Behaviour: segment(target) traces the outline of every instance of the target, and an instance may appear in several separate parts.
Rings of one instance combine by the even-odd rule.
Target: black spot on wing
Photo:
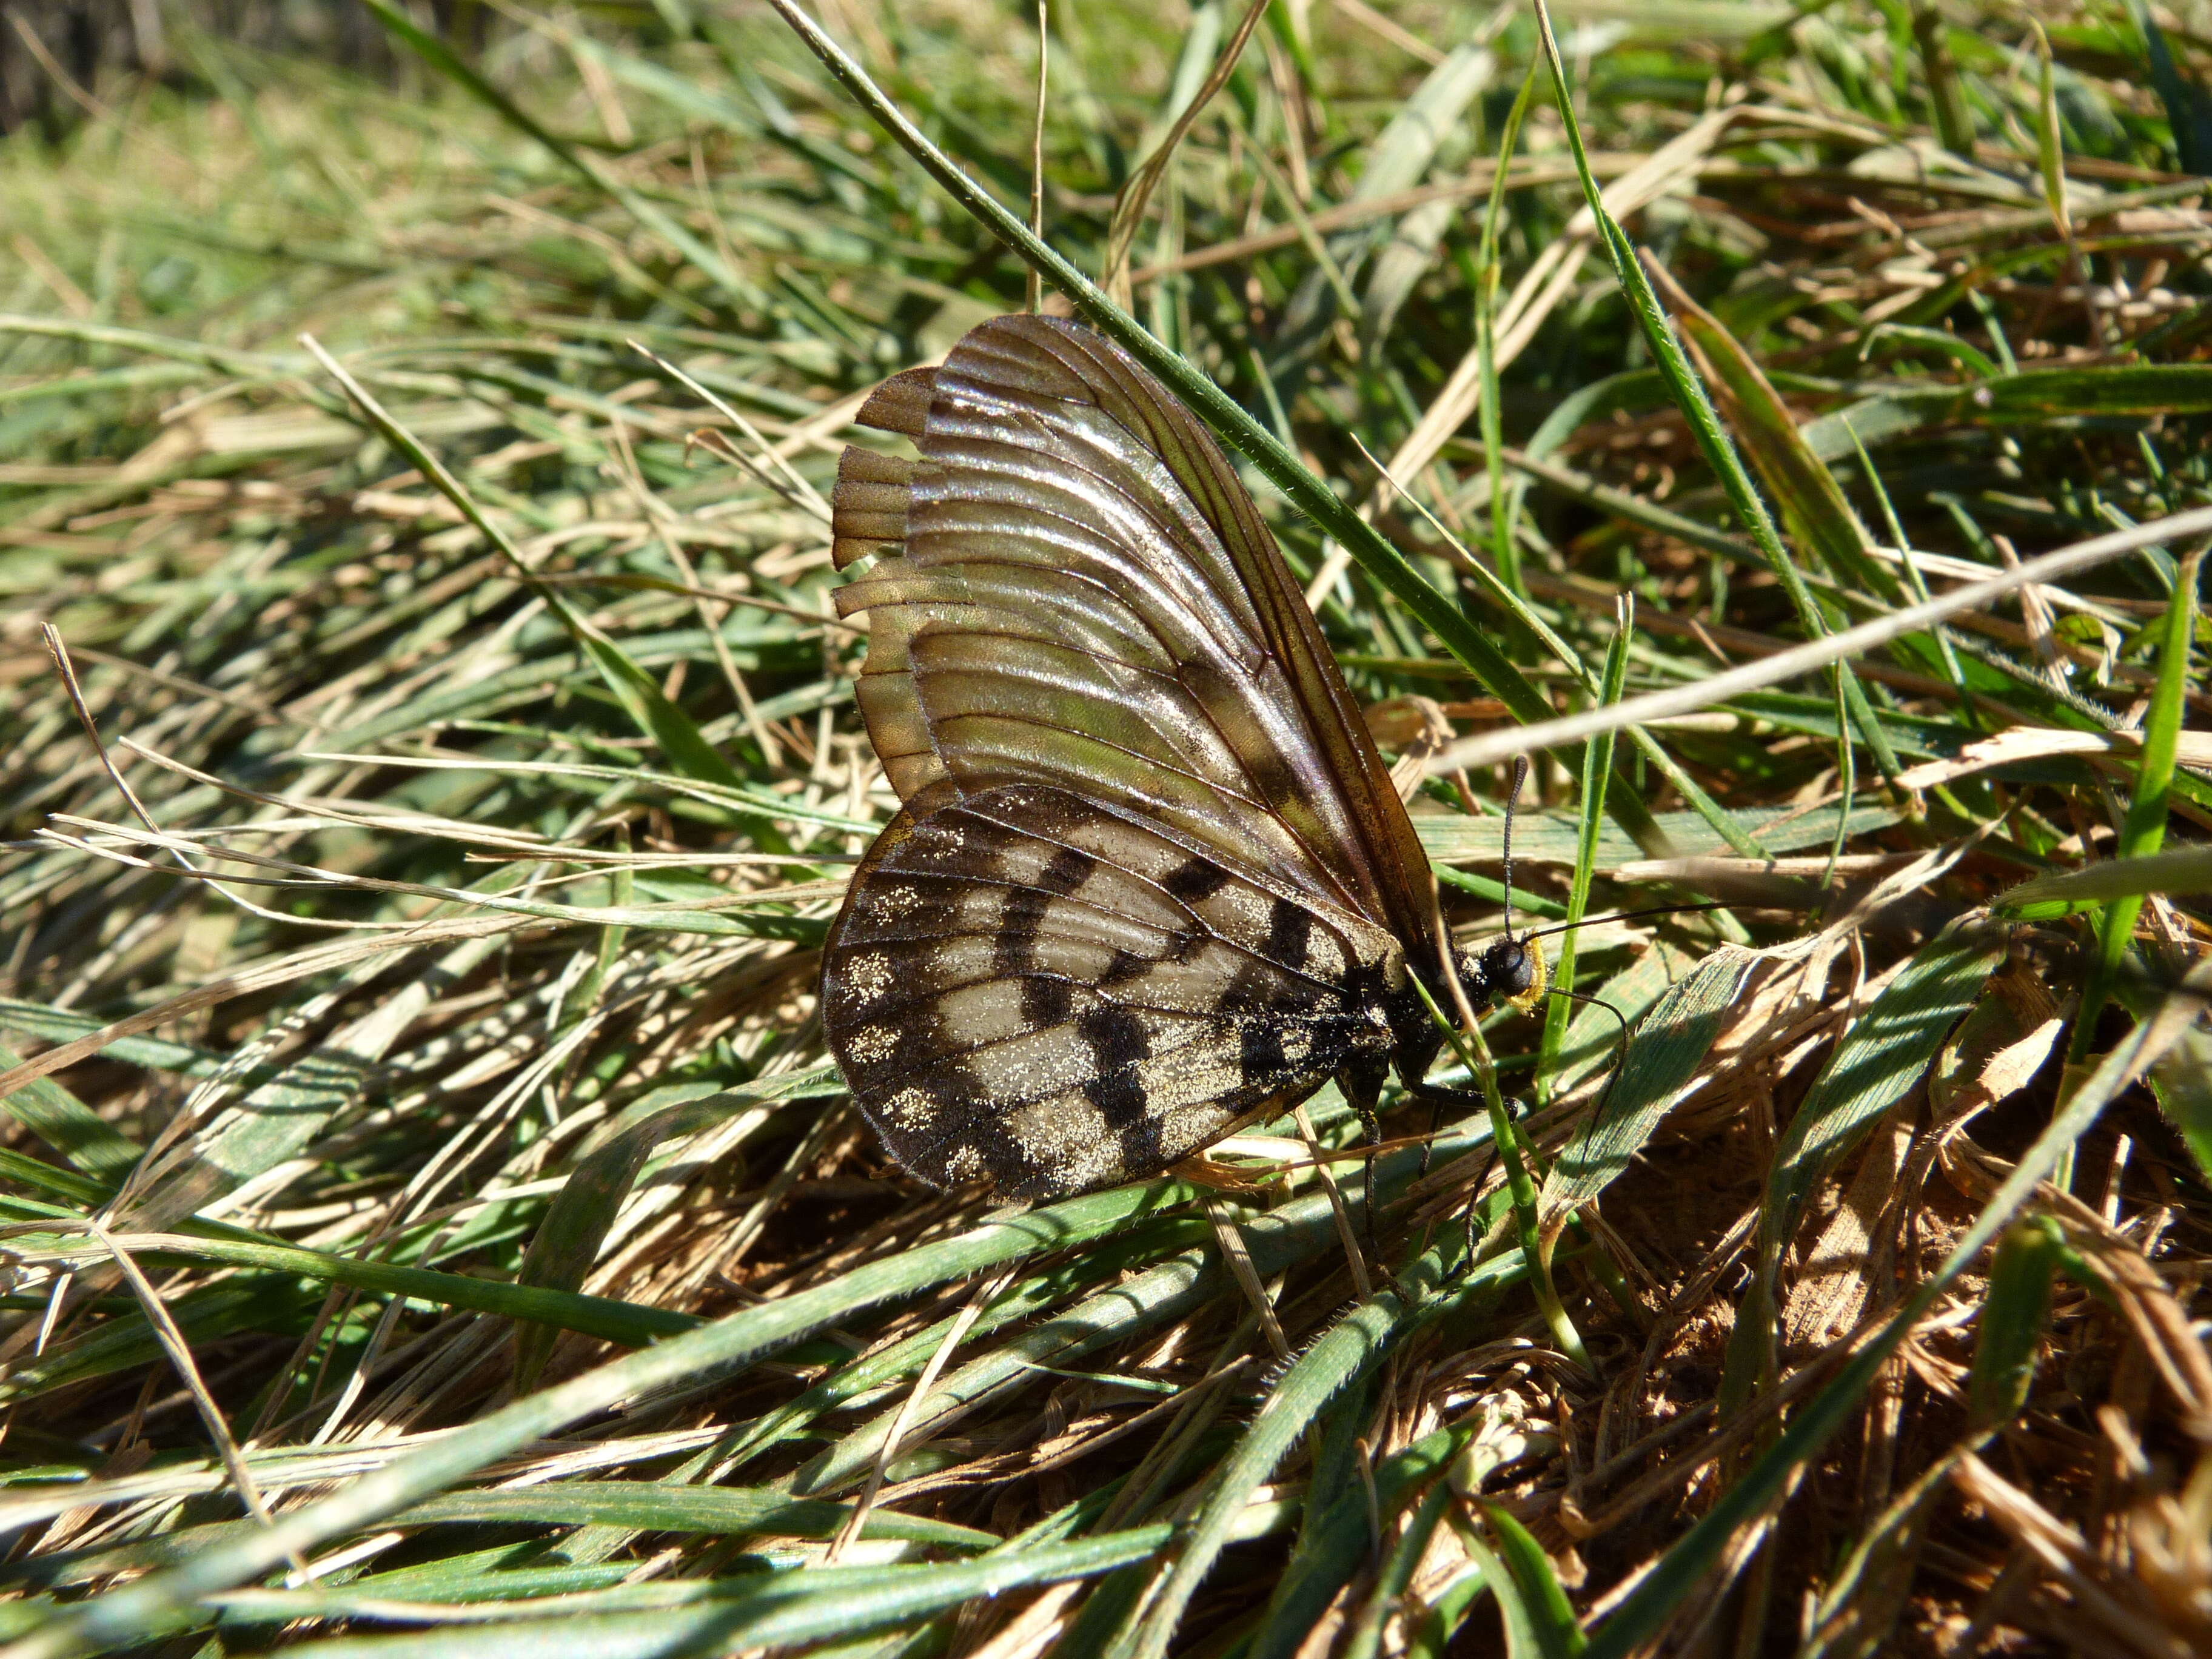
[[[1097,1074],[1094,1083],[1126,1069],[1133,1071],[1136,1063],[1151,1056],[1151,1036],[1142,1018],[1132,1010],[1110,1002],[1102,1002],[1086,1012],[1077,1021],[1077,1035],[1091,1047]],[[1140,1085],[1135,1085],[1134,1109],[1140,1113],[1146,1099]],[[1105,1102],[1094,1100],[1105,1111]]]
[[[1261,756],[1255,757],[1249,771],[1261,796],[1269,807],[1279,811],[1300,804],[1304,793],[1301,781],[1279,753],[1271,748]]]
[[[1264,1012],[1239,1022],[1239,1063],[1242,1079],[1246,1085],[1261,1085],[1285,1074],[1289,1069],[1281,1021]]]
[[[1107,966],[1097,982],[1103,987],[1120,984],[1143,975],[1157,965],[1155,960],[1118,946],[1114,951]]]
[[[1079,887],[1097,866],[1097,861],[1092,855],[1076,848],[1063,846],[1054,853],[1038,878],[1038,885],[1056,895],[1070,894]]]
[[[1187,903],[1200,902],[1218,891],[1231,878],[1227,870],[1209,859],[1193,854],[1169,873],[1163,885],[1170,896]]]
[[[1164,1164],[1157,1121],[1147,1114],[1148,1095],[1137,1066],[1151,1054],[1151,1036],[1140,1015],[1110,1002],[1103,1002],[1079,1018],[1076,1031],[1091,1049],[1096,1072],[1083,1085],[1085,1097],[1095,1105],[1121,1140],[1124,1168],[1156,1170]]]
[[[1275,897],[1271,907],[1268,938],[1265,953],[1270,959],[1297,971],[1307,966],[1315,919],[1310,911],[1282,897]]]
[[[1064,977],[1032,973],[1021,979],[1020,1007],[1024,1022],[1034,1029],[1057,1025],[1066,1018],[1073,1002],[1075,987]]]

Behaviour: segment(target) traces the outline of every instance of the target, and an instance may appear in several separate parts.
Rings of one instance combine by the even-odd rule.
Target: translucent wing
[[[918,817],[939,803],[1014,782],[1055,786],[1124,808],[1333,907],[1370,920],[1413,948],[1430,940],[1430,870],[1333,659],[1250,498],[1210,437],[1158,382],[1100,335],[1055,319],[1013,315],[972,331],[938,368],[896,377],[863,410],[861,420],[915,438],[919,464],[848,449],[836,491],[835,535],[840,567],[871,553],[877,562],[837,594],[844,614],[868,611],[871,642],[858,695],[873,743],[900,794]]]
[[[1401,958],[1391,937],[1333,908],[1317,913],[1288,887],[1259,884],[1165,827],[1056,788],[1012,785],[944,805],[919,821],[904,811],[877,842],[854,883],[824,954],[823,1020],[843,1074],[893,1157],[913,1173],[943,1186],[983,1179],[1013,1195],[1042,1197],[1158,1174],[1262,1109],[1301,1097],[1349,1063],[1387,1055],[1391,1035],[1376,1011],[1378,988]]]

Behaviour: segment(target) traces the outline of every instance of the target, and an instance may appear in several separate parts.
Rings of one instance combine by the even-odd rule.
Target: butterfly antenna
[[[1655,907],[1602,914],[1529,931],[1522,935],[1523,940],[1546,937],[1577,928],[1602,923],[1652,916],[1680,915],[1731,908],[1735,900]]]
[[[1555,986],[1548,988],[1547,994],[1602,1009],[1614,1018],[1620,1029],[1613,1066],[1609,1069],[1605,1086],[1601,1093],[1595,1109],[1601,1112],[1626,1054],[1631,1034],[1627,1021],[1616,1007],[1600,998],[1563,989]]]
[[[1505,940],[1510,944],[1513,942],[1512,915],[1512,872],[1511,836],[1516,807],[1528,772],[1528,761],[1525,756],[1516,756],[1505,807],[1502,841],[1503,878]]]
[[[1547,988],[1547,994],[1602,1009],[1614,1018],[1620,1029],[1620,1043],[1624,1048],[1630,1035],[1627,1023],[1618,1009],[1602,999],[1553,986]]]

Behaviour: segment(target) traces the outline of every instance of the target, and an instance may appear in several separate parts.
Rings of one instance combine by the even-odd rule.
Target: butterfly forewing
[[[983,1177],[1018,1194],[1066,1192],[1159,1171],[1262,1108],[1298,1097],[1347,1066],[1373,1077],[1390,1048],[1383,1002],[1403,988],[1408,951],[1430,951],[1430,872],[1386,771],[1272,538],[1213,441],[1152,377],[1097,335],[1051,319],[1012,316],[973,331],[938,368],[897,375],[870,398],[860,420],[915,439],[916,461],[848,450],[834,499],[836,563],[872,562],[837,593],[844,615],[866,613],[871,639],[858,693],[871,740],[906,807],[861,866],[824,958],[824,1023],[848,1083],[902,1164],[941,1184]]]
[[[839,1064],[868,1117],[901,1164],[941,1185],[983,1178],[1018,1196],[1076,1190],[1156,1172],[1205,1146],[1265,1105],[1309,1091],[1349,1063],[1388,1054],[1390,1036],[1375,1010],[1398,946],[1391,937],[1350,913],[1321,909],[1146,819],[1055,788],[1011,785],[943,806],[919,822],[902,812],[856,877],[824,958],[823,1016]]]
[[[1053,319],[1010,316],[975,330],[936,370],[897,377],[862,414],[914,435],[920,451],[902,519],[882,457],[851,461],[839,487],[837,535],[848,560],[866,547],[879,553],[876,566],[839,593],[845,613],[868,612],[872,641],[859,695],[873,741],[903,799],[942,777],[963,793],[1021,781],[1144,801],[1172,827],[1292,880],[1322,901],[1358,910],[1406,940],[1426,936],[1428,870],[1377,755],[1267,532],[1216,445],[1155,380],[1097,335]]]

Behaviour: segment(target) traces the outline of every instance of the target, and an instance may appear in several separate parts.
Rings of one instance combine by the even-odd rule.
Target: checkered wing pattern
[[[1262,884],[1147,818],[1054,788],[1017,784],[944,805],[918,822],[903,811],[872,851],[831,939],[823,975],[823,1017],[839,1065],[885,1146],[903,1167],[939,1185],[984,1180],[1016,1196],[1072,1192],[1156,1173],[1213,1141],[1266,1106],[1310,1091],[1351,1061],[1388,1055],[1390,1038],[1375,1008],[1399,947],[1389,935],[1340,911],[1316,912],[1282,884]]]

